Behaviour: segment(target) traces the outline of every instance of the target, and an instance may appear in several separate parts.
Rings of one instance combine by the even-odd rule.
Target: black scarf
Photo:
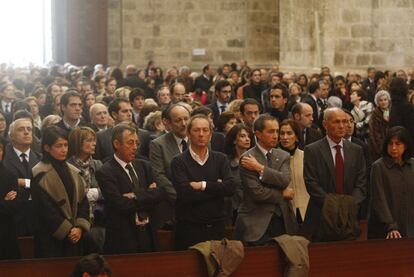
[[[70,202],[70,206],[72,206],[74,194],[74,182],[71,174],[67,164],[66,165],[66,160],[64,161],[60,161],[53,158],[48,159],[50,160],[51,164],[56,171],[61,180],[64,185],[67,194]]]

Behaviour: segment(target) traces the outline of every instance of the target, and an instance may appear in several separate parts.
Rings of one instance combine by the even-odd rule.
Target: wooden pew
[[[30,259],[34,258],[34,252],[33,237],[19,237],[18,241],[22,259]],[[171,231],[167,231],[159,230],[158,233],[159,237],[160,247],[159,252],[169,251],[174,251],[174,233]],[[360,226],[361,230],[361,234],[358,240],[367,240],[367,222],[362,220]],[[234,230],[229,226],[225,231],[225,237],[232,240],[232,235]]]
[[[321,243],[311,244],[309,250],[311,268],[309,276],[373,276],[378,277],[387,276],[414,276],[414,238],[395,240],[377,240],[333,243]],[[164,252],[145,254],[106,256],[115,276],[181,276],[207,276],[205,264],[202,257],[196,251],[184,251],[180,252]],[[262,247],[246,248],[244,261],[232,276],[240,277],[255,276],[265,277],[270,276],[282,276],[285,268],[284,256],[279,248],[275,247]],[[79,258],[65,258],[61,259],[26,260],[0,262],[0,275],[7,277],[29,276],[33,277],[48,276],[68,276]]]

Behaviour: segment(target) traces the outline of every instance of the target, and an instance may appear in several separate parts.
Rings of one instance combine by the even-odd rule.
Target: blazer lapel
[[[124,179],[124,183],[128,184],[130,188],[131,191],[134,191],[134,187],[135,187],[130,178],[126,172],[117,161],[113,158],[112,157],[112,162],[115,167],[119,169],[118,170],[120,177]]]
[[[264,165],[267,165],[266,157],[264,155],[258,147],[259,146],[255,146],[253,149],[253,154],[258,162]],[[273,159],[273,154],[272,157]]]
[[[31,149],[29,156],[29,167],[30,169],[34,167],[39,161],[39,159],[36,153],[32,150]]]
[[[344,140],[343,146],[344,160],[344,188],[345,192],[348,191],[347,188],[348,181],[351,176],[353,175],[352,171],[352,167],[351,162],[352,164],[352,159],[351,155],[348,141]]]
[[[26,173],[22,163],[21,164],[20,158],[19,158],[11,145],[10,143],[6,154],[11,164],[17,169],[19,176],[17,177],[26,177]]]
[[[335,174],[335,168],[331,150],[329,146],[329,144],[326,138],[324,138],[321,144],[320,152],[325,162],[329,169],[329,173],[331,174],[333,178],[332,179],[335,186],[336,186],[335,179],[336,181]],[[335,188],[333,188],[333,191],[335,191]]]
[[[176,141],[172,132],[171,132],[166,135],[167,148],[170,152],[171,156],[171,158],[180,153],[180,149],[179,149]]]

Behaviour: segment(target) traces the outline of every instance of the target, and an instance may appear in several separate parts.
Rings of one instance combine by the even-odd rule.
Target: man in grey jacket
[[[263,245],[269,243],[273,237],[287,233],[292,234],[297,231],[297,226],[290,201],[294,195],[293,190],[287,187],[290,181],[290,158],[289,154],[282,150],[276,148],[278,141],[279,125],[277,120],[273,117],[269,115],[260,115],[254,123],[254,128],[258,143],[251,149],[242,156],[240,173],[244,190],[244,199],[239,209],[239,213],[235,226],[234,238],[247,242],[250,245]]]

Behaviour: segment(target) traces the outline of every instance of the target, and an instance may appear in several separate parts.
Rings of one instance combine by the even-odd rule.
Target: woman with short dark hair
[[[41,161],[33,169],[32,197],[34,204],[35,224],[35,257],[52,257],[79,256],[84,254],[84,239],[90,228],[89,217],[89,206],[87,197],[84,189],[86,185],[78,169],[66,161],[68,152],[68,142],[65,131],[56,126],[49,126],[44,131],[41,146],[43,156]]]
[[[370,214],[368,224],[368,238],[374,238],[391,239],[414,236],[414,163],[411,138],[408,132],[404,127],[398,126],[389,129],[384,142],[382,157],[372,164],[371,177],[371,181],[372,191],[370,207]]]

